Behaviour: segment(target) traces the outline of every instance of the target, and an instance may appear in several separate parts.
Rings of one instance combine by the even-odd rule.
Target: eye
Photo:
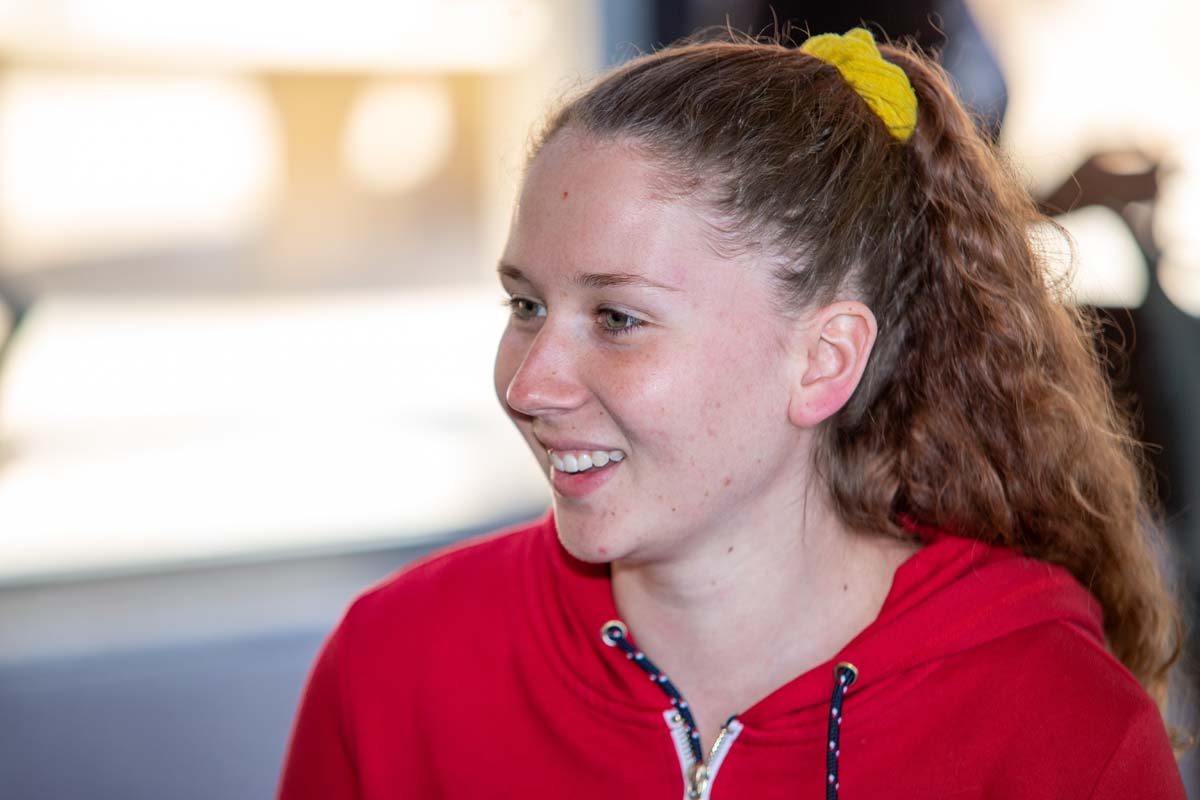
[[[629,314],[610,308],[602,308],[597,311],[601,327],[606,334],[615,335],[627,334],[644,324],[643,321]]]
[[[502,301],[510,310],[512,316],[517,319],[523,321],[529,321],[536,317],[542,317],[546,316],[546,308],[541,304],[531,299],[520,296],[512,296]]]

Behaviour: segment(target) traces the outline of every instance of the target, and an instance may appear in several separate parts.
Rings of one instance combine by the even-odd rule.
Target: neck
[[[792,525],[730,529],[711,533],[684,555],[643,563],[613,562],[612,585],[615,603],[636,644],[669,675],[697,714],[703,738],[711,742],[719,723],[750,706],[790,680],[829,659],[877,617],[897,566],[916,550],[909,542],[846,530],[829,509],[808,506],[799,524],[791,514]]]

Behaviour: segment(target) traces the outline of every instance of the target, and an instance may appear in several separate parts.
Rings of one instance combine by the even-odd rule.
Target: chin
[[[576,515],[568,511],[564,512],[556,505],[555,516],[558,539],[566,551],[575,558],[586,563],[597,564],[608,563],[625,556],[628,549],[628,543],[619,540],[613,535],[618,526],[610,524],[604,525],[589,520],[575,519]]]

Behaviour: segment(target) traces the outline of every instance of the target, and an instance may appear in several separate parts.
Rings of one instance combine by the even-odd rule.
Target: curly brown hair
[[[836,69],[779,41],[688,41],[636,59],[590,85],[551,116],[530,155],[563,130],[630,143],[662,167],[664,180],[684,192],[699,191],[723,221],[717,234],[725,247],[761,247],[776,265],[782,308],[799,310],[846,295],[863,301],[878,317],[878,338],[861,382],[848,404],[825,424],[814,451],[815,466],[845,523],[853,529],[902,534],[902,518],[1015,549],[1068,569],[1101,602],[1108,647],[1165,710],[1168,672],[1181,650],[1181,617],[1157,565],[1162,538],[1142,452],[1127,416],[1115,403],[1095,343],[1096,317],[1070,303],[1062,285],[1051,282],[1030,238],[1031,225],[1045,221],[1007,164],[959,103],[942,68],[914,49],[883,44],[882,54],[905,71],[918,97],[918,125],[909,142],[898,142]]]

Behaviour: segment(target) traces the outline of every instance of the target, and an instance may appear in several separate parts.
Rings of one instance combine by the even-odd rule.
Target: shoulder
[[[1061,730],[1064,738],[1076,749],[1090,751],[1083,765],[1092,777],[1090,798],[1184,798],[1184,790],[1161,710],[1135,677],[1092,636],[1067,622],[1042,626],[1028,633],[1026,645],[1030,654],[1041,654],[1024,685],[1038,700],[1037,713],[1063,719],[1049,728]],[[1044,684],[1041,692],[1029,687]]]
[[[1113,702],[1120,708],[1140,706],[1151,701],[1140,684],[1122,663],[1114,657],[1090,630],[1082,628],[1070,621],[1054,620],[1018,631],[1006,639],[997,640],[997,648],[1025,655],[1017,665],[1025,683],[1031,687],[1042,683],[1060,692],[1070,686],[1078,687],[1078,693],[1085,697],[1103,698],[1111,710]]]
[[[1108,737],[1112,742],[1118,737],[1128,719],[1142,716],[1147,708],[1157,709],[1140,684],[1091,632],[1066,621],[1052,620],[1020,629],[965,654],[961,666],[978,679],[996,687],[1014,708],[1040,720],[1035,727],[1053,726],[1059,720],[1072,725],[1089,724],[1093,739]]]
[[[454,720],[454,705],[463,695],[460,687],[503,674],[500,668],[512,646],[504,623],[522,612],[519,588],[546,559],[546,552],[555,541],[549,516],[540,520],[466,540],[416,561],[363,593],[352,603],[326,641],[310,675],[292,736],[280,797],[358,797],[365,776],[395,769],[405,759],[420,758],[406,723]],[[410,765],[406,777],[417,796],[428,796],[433,789],[415,782],[430,777]]]
[[[480,664],[497,665],[518,646],[512,639],[513,621],[528,617],[530,588],[537,583],[539,570],[545,571],[546,551],[554,541],[552,528],[545,519],[472,538],[435,552],[411,564],[366,591],[353,601],[329,638],[326,650],[335,652],[351,718],[361,722],[382,711],[381,698],[410,709],[424,696],[444,691],[456,680],[474,676]]]
[[[989,745],[1006,754],[1003,781],[1017,796],[1059,796],[1182,798],[1182,786],[1160,709],[1136,679],[1089,631],[1067,621],[1051,621],[1017,631],[976,650],[960,665],[993,696],[975,708],[990,720]],[[1089,795],[1078,794],[1086,787],[1092,787]],[[1055,786],[1050,795],[1041,793]]]
[[[443,623],[463,613],[478,614],[482,605],[493,608],[516,601],[517,589],[539,565],[539,559],[554,536],[548,518],[544,517],[470,538],[438,550],[411,563],[359,595],[347,610],[343,624],[357,629],[370,628],[404,619],[407,626],[420,626],[422,619]]]

